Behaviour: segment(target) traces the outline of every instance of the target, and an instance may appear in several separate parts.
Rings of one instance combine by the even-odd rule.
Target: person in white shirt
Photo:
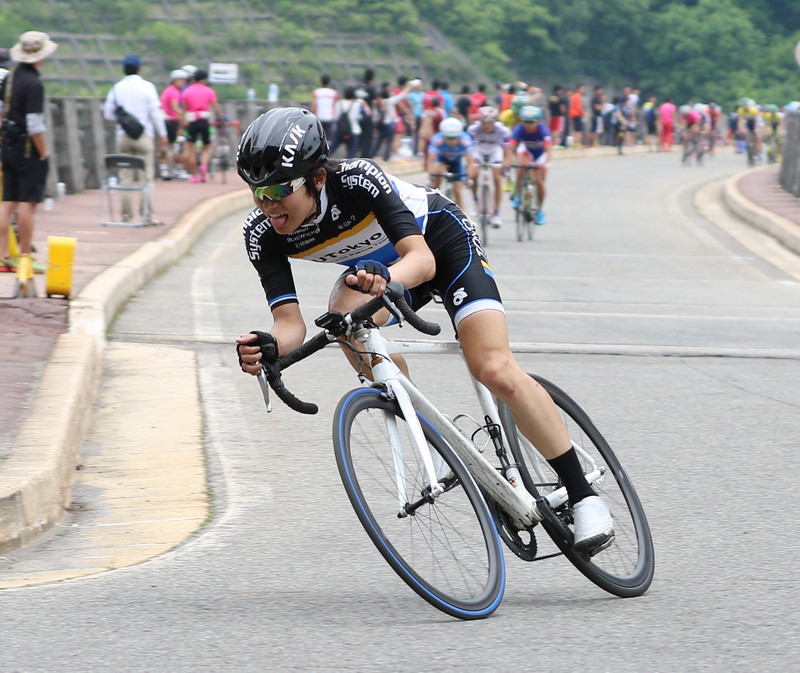
[[[322,124],[325,131],[328,137],[332,137],[336,120],[336,103],[339,98],[338,92],[333,88],[330,87],[330,76],[324,73],[320,79],[322,86],[312,91],[311,111],[315,114]]]
[[[106,97],[104,108],[104,119],[116,122],[115,110],[119,105],[138,120],[144,127],[143,133],[137,138],[132,138],[124,132],[121,126],[117,123],[116,136],[116,150],[119,153],[144,157],[146,169],[143,180],[148,188],[143,194],[141,210],[147,224],[160,224],[153,216],[152,205],[156,141],[161,149],[167,149],[167,133],[164,118],[160,108],[160,101],[155,85],[138,74],[141,67],[141,59],[136,55],[127,55],[123,61],[124,78],[117,82]],[[131,193],[124,190],[121,194],[122,221],[131,221],[133,217]],[[122,184],[131,183],[133,179],[132,171],[120,171],[120,180]],[[146,200],[144,194],[149,195]]]

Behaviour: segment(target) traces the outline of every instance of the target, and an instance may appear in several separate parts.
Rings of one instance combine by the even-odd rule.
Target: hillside
[[[268,84],[278,83],[282,97],[304,98],[315,87],[324,71],[340,86],[359,81],[366,67],[374,68],[377,80],[394,82],[401,73],[419,77],[428,82],[437,76],[458,85],[491,80],[426,21],[420,19],[410,2],[383,3],[336,0],[322,3],[279,0],[93,0],[38,0],[34,2],[0,1],[0,45],[11,46],[22,31],[33,28],[47,32],[60,46],[43,73],[49,95],[100,95],[121,76],[121,59],[130,52],[143,56],[143,75],[162,86],[166,84],[169,71],[188,62],[206,68],[211,61],[238,64],[238,85],[217,85],[222,98],[244,98],[248,88],[254,88],[257,98],[266,98]]]

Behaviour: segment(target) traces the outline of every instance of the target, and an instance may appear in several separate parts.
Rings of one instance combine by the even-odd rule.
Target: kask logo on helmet
[[[295,159],[297,153],[297,149],[302,141],[308,129],[304,129],[297,123],[287,132],[287,141],[284,142],[281,155],[281,166],[287,168],[293,168]]]

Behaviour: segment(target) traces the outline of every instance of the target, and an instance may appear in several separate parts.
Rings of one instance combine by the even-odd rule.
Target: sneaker
[[[480,213],[479,212],[479,205],[477,199],[476,199],[471,202],[470,210],[468,214],[473,217],[478,217]]]
[[[544,225],[546,221],[546,217],[543,211],[542,210],[538,210],[536,214],[535,223],[537,225]]]
[[[0,258],[0,273],[8,273],[16,271],[11,265],[12,264],[12,260],[5,258]]]
[[[496,212],[490,217],[490,222],[493,228],[497,228],[496,229],[501,227],[502,221],[500,216],[498,212]]]
[[[574,532],[574,548],[577,552],[594,554],[608,547],[613,541],[614,533],[612,515],[606,503],[598,496],[588,496],[573,506]]]
[[[515,195],[512,199],[512,207],[514,210],[518,210],[520,205],[521,200],[519,195]]]
[[[190,185],[191,184],[194,184],[200,182],[200,177],[197,175],[192,175],[189,180]]]

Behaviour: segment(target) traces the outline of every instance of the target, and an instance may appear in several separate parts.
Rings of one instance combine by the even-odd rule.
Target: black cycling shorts
[[[455,328],[465,317],[482,310],[497,310],[505,312],[497,285],[487,259],[474,223],[453,203],[436,191],[429,194],[429,215],[424,237],[436,260],[436,273],[433,280],[406,291],[406,298],[412,309],[417,310],[431,301],[435,295],[441,298]],[[353,272],[354,267],[350,267],[342,276]]]
[[[189,123],[187,127],[187,141],[191,143],[197,143],[198,139],[202,140],[203,145],[208,146],[210,143],[210,125],[208,119],[199,119]]]

